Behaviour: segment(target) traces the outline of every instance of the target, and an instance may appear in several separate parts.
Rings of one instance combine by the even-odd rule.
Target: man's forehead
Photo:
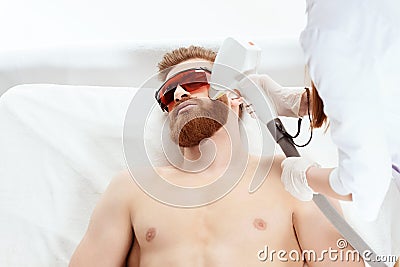
[[[207,60],[201,59],[191,59],[186,61],[185,61],[178,64],[171,68],[171,69],[166,78],[167,79],[168,79],[177,73],[183,71],[187,69],[194,68],[201,68],[199,67],[210,69],[208,70],[212,70],[213,64],[213,63]]]

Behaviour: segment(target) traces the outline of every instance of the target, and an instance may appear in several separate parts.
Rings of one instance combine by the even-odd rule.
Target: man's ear
[[[241,106],[239,105],[243,104],[243,99],[241,94],[239,90],[237,89],[232,90],[234,91],[236,95],[233,97],[231,97],[231,107]],[[233,93],[230,95],[234,95]]]
[[[231,98],[231,108],[238,111],[237,112],[237,113],[240,119],[242,116],[243,110],[243,106],[244,102],[243,97],[241,95],[240,91],[238,89],[234,89],[234,91],[237,97]]]
[[[243,105],[243,98],[241,97],[237,98],[230,99],[230,103],[232,109],[233,108],[240,106],[242,103]]]

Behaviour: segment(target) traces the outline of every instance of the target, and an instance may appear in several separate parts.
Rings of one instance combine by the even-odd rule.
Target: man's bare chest
[[[199,243],[210,244],[216,244],[227,243],[231,245],[242,245],[249,242],[263,246],[266,240],[277,240],[273,242],[279,244],[279,240],[292,239],[294,235],[291,212],[284,204],[280,204],[278,200],[261,194],[251,195],[245,190],[237,190],[215,202],[197,208],[184,208],[168,206],[153,199],[144,200],[136,209],[132,222],[136,238],[141,246],[168,246],[172,240],[193,244]]]

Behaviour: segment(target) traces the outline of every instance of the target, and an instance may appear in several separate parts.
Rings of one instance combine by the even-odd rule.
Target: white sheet
[[[88,218],[99,196],[103,192],[112,176],[125,168],[121,138],[125,111],[135,90],[131,88],[113,88],[40,85],[27,85],[13,88],[0,98],[0,146],[2,150],[0,158],[0,266],[66,266],[74,249],[84,233],[88,222]]]

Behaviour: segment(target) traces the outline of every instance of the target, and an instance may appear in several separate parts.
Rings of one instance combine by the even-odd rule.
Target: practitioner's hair
[[[325,113],[324,112],[324,104],[322,100],[319,95],[315,85],[314,82],[311,82],[311,86],[312,90],[311,95],[311,116],[312,114],[311,126],[314,128],[318,128],[322,127],[322,125],[326,124],[328,119]],[[328,124],[327,127],[329,126]]]

